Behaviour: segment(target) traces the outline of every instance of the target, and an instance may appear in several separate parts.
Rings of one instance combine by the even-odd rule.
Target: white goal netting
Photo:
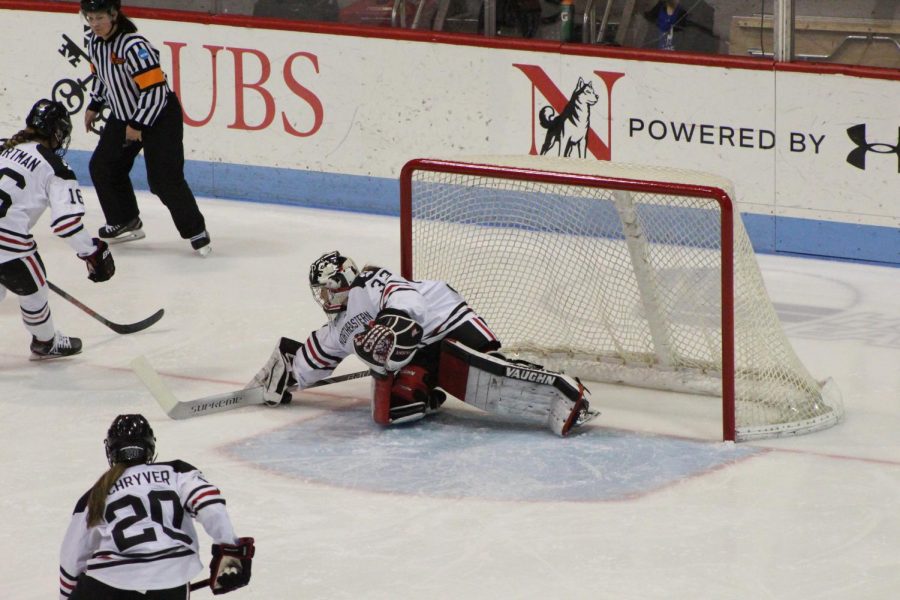
[[[483,157],[454,161],[415,161],[404,169],[403,198],[404,272],[416,279],[444,279],[459,290],[499,335],[505,352],[586,379],[722,397],[725,438],[741,440],[815,431],[838,422],[843,414],[839,391],[831,381],[817,382],[798,359],[783,331],[765,288],[748,236],[735,209],[730,235],[722,235],[723,212],[728,221],[733,189],[729,181],[702,173],[580,160],[539,157]]]

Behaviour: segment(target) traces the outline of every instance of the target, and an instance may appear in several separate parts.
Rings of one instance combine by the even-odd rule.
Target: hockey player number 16
[[[108,523],[114,523],[112,536],[120,552],[139,544],[157,541],[156,528],[151,526],[144,528],[140,533],[127,535],[125,530],[148,518],[160,527],[165,534],[174,539],[190,545],[193,539],[188,535],[179,531],[184,518],[184,511],[177,493],[172,490],[154,490],[147,494],[150,506],[149,516],[141,498],[131,495],[127,495],[107,504],[105,518]],[[163,503],[170,502],[172,509],[171,524],[176,529],[170,529],[165,525]],[[116,517],[119,512],[130,513],[122,518]]]
[[[0,181],[5,177],[11,178],[19,189],[24,189],[25,185],[25,179],[20,173],[8,167],[0,169]],[[12,197],[5,191],[0,188],[0,219],[4,218],[8,210],[12,203]]]

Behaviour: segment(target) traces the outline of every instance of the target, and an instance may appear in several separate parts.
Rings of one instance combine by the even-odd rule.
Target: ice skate
[[[36,361],[54,359],[74,355],[80,353],[82,349],[82,343],[79,338],[66,336],[57,332],[52,340],[42,341],[38,340],[33,335],[30,347],[32,354],[29,360]]]
[[[588,400],[584,400],[583,406],[581,408],[573,426],[573,428],[578,427],[588,422],[597,417],[602,413],[599,410],[591,409]]]
[[[136,217],[125,224],[117,225],[105,225],[99,229],[99,237],[109,244],[116,244],[141,239],[145,237],[142,227],[142,223],[139,217]]]
[[[198,255],[205,258],[211,253],[212,249],[210,244],[211,240],[208,233],[205,229],[202,233],[195,236],[190,239],[191,245]]]

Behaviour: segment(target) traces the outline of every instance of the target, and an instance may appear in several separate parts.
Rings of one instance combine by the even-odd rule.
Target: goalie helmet
[[[330,318],[346,308],[351,284],[360,272],[353,260],[342,255],[337,250],[323,254],[310,266],[309,281],[311,290],[314,298]]]
[[[90,12],[97,12],[104,11],[109,12],[113,9],[117,11],[121,8],[121,0],[81,0],[80,5],[81,11],[85,13]]]
[[[34,104],[26,118],[26,126],[43,138],[49,141],[52,150],[60,156],[64,155],[69,145],[72,129],[72,124],[66,108],[59,102],[46,99],[41,99]]]
[[[111,466],[118,463],[125,463],[131,465],[149,463],[155,458],[155,444],[156,440],[152,429],[146,418],[139,414],[124,414],[116,417],[109,428],[104,444],[108,461]]]

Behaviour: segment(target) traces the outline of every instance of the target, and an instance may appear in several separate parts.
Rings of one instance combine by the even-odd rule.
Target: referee
[[[159,62],[159,51],[138,33],[135,24],[122,13],[120,0],[80,0],[81,11],[91,30],[87,39],[92,72],[95,76],[89,104],[84,115],[86,129],[90,132],[104,105],[109,105],[110,113],[90,162],[90,172],[106,221],[98,236],[112,244],[145,237],[130,174],[136,157],[143,148],[150,189],[168,209],[181,237],[188,240],[199,255],[206,256],[211,251],[209,234],[195,198],[184,176],[183,115],[177,96],[170,90]]]

